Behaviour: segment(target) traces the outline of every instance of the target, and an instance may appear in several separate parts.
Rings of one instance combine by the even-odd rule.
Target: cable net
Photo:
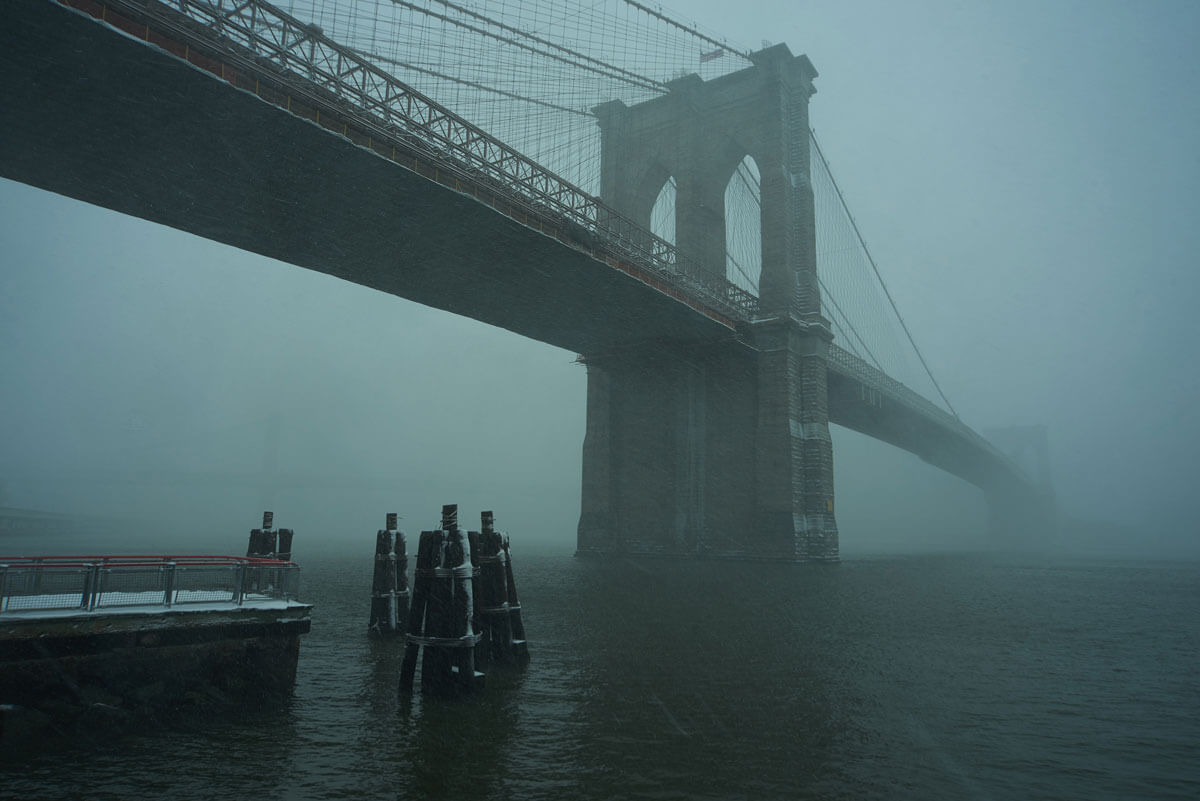
[[[326,36],[354,49],[390,73],[592,195],[599,193],[600,137],[592,107],[618,98],[631,106],[667,92],[666,82],[694,72],[706,80],[749,66],[741,50],[696,27],[674,23],[657,10],[628,0],[577,2],[570,0],[490,0],[486,3],[437,0],[284,0],[275,5],[294,17],[318,26]]]
[[[817,265],[823,315],[831,322],[836,344],[950,413],[954,411],[927,367],[885,285],[878,269],[844,200],[814,135],[811,140],[811,180],[814,193]]]
[[[590,194],[599,194],[601,157],[599,129],[591,108],[617,98],[632,106],[668,92],[667,82],[695,72],[706,81],[751,65],[745,49],[661,9],[630,0],[488,0],[280,0],[277,7],[320,28],[323,33]],[[924,364],[843,201],[819,147],[812,141],[811,173],[816,209],[817,255],[823,314],[831,321],[836,344],[945,409],[953,411]],[[725,192],[726,279],[757,297],[761,264],[761,218],[758,168],[749,157],[738,166]],[[669,177],[653,210],[651,226],[655,233],[674,243],[674,179]]]

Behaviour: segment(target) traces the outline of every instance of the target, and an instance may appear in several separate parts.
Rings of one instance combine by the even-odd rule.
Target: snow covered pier
[[[282,698],[289,694],[294,683],[300,635],[309,632],[311,607],[296,600],[300,568],[289,560],[220,556],[43,556],[39,557],[0,557],[0,717],[9,718],[23,710],[56,717],[81,715],[118,717],[201,703],[239,702],[253,698]]]

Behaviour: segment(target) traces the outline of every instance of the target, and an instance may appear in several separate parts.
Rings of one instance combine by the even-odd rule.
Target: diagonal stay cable
[[[818,273],[817,280],[823,296],[840,315],[845,326],[857,341],[869,359],[879,370],[883,371],[882,365],[865,341],[863,337],[851,321],[849,316],[841,307],[834,294],[830,292]],[[739,165],[735,173],[753,200],[756,207],[761,208],[761,199],[758,189],[747,176],[744,165]],[[728,250],[726,254],[727,258],[742,275],[752,283],[752,279]]]
[[[846,313],[818,275],[818,284],[822,292],[822,297],[828,300],[832,308],[836,310],[841,317],[843,322],[870,360],[881,372],[885,372],[880,362],[866,343],[862,336],[855,327]]]
[[[843,209],[882,289],[898,319],[923,368],[943,401],[957,420],[958,415],[935,378],[898,309],[892,296],[886,285],[853,217],[849,210],[843,195],[831,171],[818,142],[814,131],[810,130],[811,140],[828,176]]]
[[[411,63],[363,50],[347,48],[353,52],[364,58],[401,67],[437,78],[502,96],[507,98],[541,106],[558,111],[590,118],[595,118],[591,112],[574,109],[547,101],[522,95],[420,66]]]

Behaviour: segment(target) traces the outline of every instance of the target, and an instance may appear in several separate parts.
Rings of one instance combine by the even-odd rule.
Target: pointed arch
[[[724,196],[726,269],[726,279],[754,295],[758,295],[762,268],[762,225],[761,174],[755,159],[747,154],[734,169],[726,185]]]
[[[674,245],[676,241],[676,201],[677,189],[675,177],[668,175],[657,195],[650,212],[650,230],[656,235]]]

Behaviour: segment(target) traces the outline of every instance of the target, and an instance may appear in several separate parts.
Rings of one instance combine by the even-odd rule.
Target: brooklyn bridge
[[[648,553],[828,560],[839,556],[831,423],[888,442],[983,489],[997,537],[1042,525],[1053,513],[1048,487],[965,423],[946,398],[885,285],[810,128],[809,101],[819,82],[816,66],[781,43],[747,52],[632,0],[603,15],[431,3],[222,0],[11,0],[0,50],[10,122],[0,134],[1,176],[491,324],[577,353],[587,369],[587,406],[578,543],[580,553]]]

